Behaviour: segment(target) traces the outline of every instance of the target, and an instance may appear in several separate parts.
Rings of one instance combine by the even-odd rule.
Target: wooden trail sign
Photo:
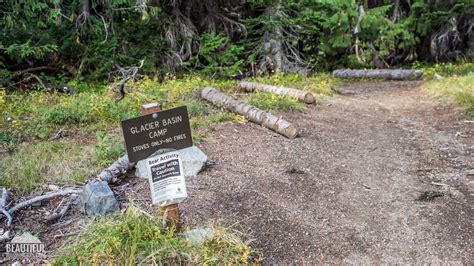
[[[137,162],[146,159],[158,150],[165,149],[173,149],[177,150],[193,146],[188,113],[186,106],[179,107],[167,110],[161,111],[161,106],[157,103],[142,104],[142,116],[122,121],[122,129],[128,156],[130,162]],[[168,158],[161,158],[156,162],[149,161],[144,165],[149,168],[150,187],[153,201],[159,201],[155,192],[160,192],[161,187],[154,186],[168,185],[161,181],[165,178],[171,177],[176,180],[170,180],[176,183],[180,182],[179,186],[174,187],[180,194],[177,200],[181,200],[187,196],[181,160],[179,158],[179,153],[174,152],[168,154],[177,154],[176,161],[169,161]],[[165,206],[160,206],[161,213],[165,219],[174,223],[177,231],[181,231],[181,225],[179,217],[179,210],[177,201],[173,201]],[[155,163],[164,163],[164,169],[160,169],[163,165]],[[166,170],[168,174],[161,171]]]
[[[158,150],[168,148],[177,149],[181,149],[193,146],[188,113],[186,106],[179,107],[158,112],[154,105],[145,106],[141,108],[144,115],[134,118],[122,121],[122,128],[127,152],[130,162],[137,162],[148,157]],[[151,111],[143,112],[147,108],[152,108]]]

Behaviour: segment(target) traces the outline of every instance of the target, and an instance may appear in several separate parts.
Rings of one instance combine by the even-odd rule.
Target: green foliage
[[[434,80],[430,81],[425,84],[425,88],[431,93],[435,96],[441,99],[449,100],[460,106],[464,108],[469,116],[474,118],[474,72],[470,72],[470,74],[463,76],[455,76],[444,78],[441,80]]]
[[[277,95],[272,93],[262,92],[257,92],[250,94],[247,98],[247,102],[252,105],[263,110],[270,111],[270,112],[277,111],[296,111],[300,112],[304,110],[304,105],[298,102],[298,100],[285,96]]]
[[[465,76],[471,73],[474,73],[474,63],[456,64],[450,63],[432,64],[428,65],[417,62],[413,64],[413,68],[419,68],[423,69],[423,78],[426,80],[433,80],[436,74],[442,77],[461,76]]]
[[[15,152],[10,155],[4,155],[0,156],[0,166],[2,170],[0,173],[0,186],[13,189],[16,193],[23,194],[34,190],[49,182],[57,184],[73,184],[77,182],[83,182],[91,172],[98,171],[97,165],[94,162],[94,155],[92,149],[87,146],[77,144],[65,141],[52,141],[50,142],[28,143],[19,144]]]
[[[222,34],[210,33],[205,33],[200,36],[200,42],[199,49],[196,55],[190,59],[187,65],[193,69],[201,69],[204,74],[209,75],[217,74],[221,76],[229,76],[237,74],[242,69],[242,65],[244,60],[239,58],[244,48],[235,44],[227,45],[228,41],[226,36]]]
[[[116,160],[125,153],[124,145],[118,136],[111,136],[102,131],[97,131],[96,134],[97,141],[94,147],[95,154],[97,159],[97,163],[101,166],[107,166]]]
[[[76,242],[68,245],[60,251],[54,264],[58,265],[69,264],[104,264],[102,263],[131,265],[138,264],[181,264],[185,263],[200,264],[244,264],[251,263],[251,257],[255,252],[243,238],[243,234],[221,226],[212,226],[215,235],[199,245],[191,245],[185,237],[180,235],[176,236],[171,229],[164,228],[159,218],[150,216],[136,207],[131,206],[124,212],[103,218],[89,225],[85,231]]]
[[[392,66],[410,61],[444,59],[430,54],[430,38],[453,18],[457,18],[461,44],[444,49],[444,53],[459,51],[469,56],[468,18],[474,16],[474,8],[469,0],[455,1],[441,1],[403,0],[397,17],[393,17],[393,1],[292,0],[288,1],[266,0],[253,0],[243,4],[237,1],[138,1],[88,1],[89,9],[85,9],[85,0],[59,1],[3,1],[0,5],[2,16],[0,20],[0,84],[13,88],[26,76],[14,76],[14,80],[8,80],[16,71],[39,66],[48,66],[40,76],[52,83],[58,83],[76,78],[85,81],[97,81],[105,78],[118,66],[131,66],[145,58],[144,65],[140,71],[152,76],[174,71],[201,71],[204,75],[227,77],[243,72],[260,73],[259,69],[271,69],[271,58],[279,52],[287,71],[295,71],[291,64],[318,70],[327,70],[339,67],[374,67],[380,61]],[[359,8],[362,2],[364,12]],[[53,75],[55,79],[45,77]]]

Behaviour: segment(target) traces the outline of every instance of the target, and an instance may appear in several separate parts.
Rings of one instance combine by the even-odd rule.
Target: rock
[[[471,170],[466,171],[466,177],[474,177],[474,169],[469,169]]]
[[[42,242],[35,236],[28,232],[24,232],[22,235],[16,236],[11,240],[11,243],[20,243],[37,244],[41,244]]]
[[[51,191],[58,191],[59,189],[59,187],[55,185],[49,184],[51,185],[47,185],[48,189]]]
[[[442,76],[436,73],[435,72],[434,79],[437,80],[441,80],[444,78]]]
[[[79,202],[78,207],[81,212],[93,215],[103,215],[107,213],[115,211],[119,209],[119,205],[113,193],[108,185],[106,181],[92,181],[85,185],[82,193],[79,198]]]
[[[186,239],[187,239],[189,246],[198,246],[202,244],[206,239],[210,239],[214,237],[214,230],[211,228],[198,228],[200,229],[195,229],[186,231],[184,234]]]
[[[192,146],[184,149],[179,150],[181,160],[183,164],[183,169],[185,177],[195,176],[203,169],[205,165],[209,158],[196,146]],[[140,178],[148,178],[145,167],[145,160],[140,160],[142,161],[137,162],[135,175]],[[159,151],[149,157],[162,153]]]

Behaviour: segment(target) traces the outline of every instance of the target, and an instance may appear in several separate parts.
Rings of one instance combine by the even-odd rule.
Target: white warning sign
[[[182,202],[187,197],[187,193],[183,171],[182,163],[178,152],[168,152],[170,153],[160,154],[146,159],[146,168],[147,168],[153,204],[157,204],[164,206]]]

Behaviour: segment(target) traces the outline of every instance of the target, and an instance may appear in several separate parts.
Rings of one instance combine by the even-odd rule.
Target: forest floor
[[[290,140],[252,123],[228,122],[220,125],[200,146],[217,166],[187,180],[189,187],[189,198],[181,206],[186,223],[201,223],[209,219],[222,219],[237,223],[254,238],[253,245],[262,252],[265,262],[272,263],[294,262],[301,263],[327,262],[386,263],[440,262],[469,264],[473,262],[473,206],[474,176],[467,171],[474,169],[474,125],[461,110],[451,105],[440,103],[427,94],[421,87],[422,81],[403,82],[368,82],[340,83],[339,87],[350,95],[339,95],[320,105],[309,106],[304,113],[279,113],[288,120],[297,123],[302,130],[300,138]]]

